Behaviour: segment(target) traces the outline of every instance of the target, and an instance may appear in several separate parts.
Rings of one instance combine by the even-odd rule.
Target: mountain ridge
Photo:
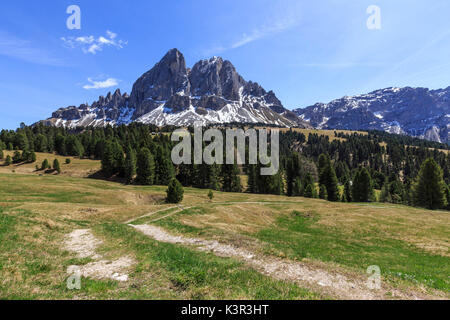
[[[54,111],[50,118],[40,122],[49,125],[73,128],[77,127],[117,125],[139,122],[145,124],[185,126],[200,120],[204,125],[227,123],[253,123],[313,129],[379,130],[392,133],[408,135],[438,142],[450,143],[450,88],[431,90],[426,88],[394,87],[376,90],[369,93],[352,96],[345,96],[327,103],[317,103],[311,106],[290,110],[286,109],[273,91],[267,91],[256,82],[244,80],[230,61],[217,57],[201,60],[194,64],[192,68],[187,67],[183,54],[177,49],[170,49],[162,59],[135,81],[130,95],[121,93],[120,89],[99,98],[90,105],[86,103],[79,106],[71,106]]]
[[[376,130],[408,135],[434,141],[448,143],[450,142],[450,88],[431,90],[427,88],[419,88],[405,87],[401,88],[391,87],[373,91],[369,93],[353,96],[345,96],[327,103],[317,103],[309,107],[293,110],[299,117],[318,129]]]
[[[307,128],[312,127],[299,118],[292,112],[284,108],[282,104],[273,91],[266,91],[258,83],[244,80],[239,74],[231,62],[220,57],[215,57],[197,62],[191,69],[186,67],[186,63],[182,53],[176,49],[172,49],[151,69],[138,78],[134,84],[130,95],[122,94],[117,89],[114,94],[110,93],[105,97],[101,96],[91,105],[83,104],[78,107],[73,106],[59,109],[53,113],[51,118],[43,121],[43,124],[68,127],[117,125],[138,122],[159,125],[189,125],[197,120],[205,124],[228,123],[235,122],[272,124],[289,127],[296,126]]]

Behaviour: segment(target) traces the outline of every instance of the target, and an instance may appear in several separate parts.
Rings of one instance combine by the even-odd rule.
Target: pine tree
[[[449,210],[450,210],[450,186],[447,185],[446,188],[446,196],[447,204],[446,209]]]
[[[374,192],[371,177],[367,169],[363,167],[356,174],[353,181],[352,192],[352,200],[355,202],[371,202],[374,198]]]
[[[344,185],[344,191],[345,197],[347,202],[351,202],[354,200],[352,200],[351,183],[348,179]]]
[[[136,183],[143,185],[153,185],[154,181],[155,167],[154,158],[149,149],[147,148],[142,148],[139,153],[137,159],[137,174]]]
[[[45,170],[49,168],[50,168],[50,167],[49,163],[47,159],[44,159],[41,166],[41,170]]]
[[[8,166],[12,164],[12,160],[10,156],[11,155],[7,155],[6,159],[5,160],[5,166]]]
[[[66,155],[66,147],[65,138],[63,135],[59,134],[58,134],[55,139],[55,148],[56,152],[60,155]]]
[[[107,141],[105,146],[101,163],[102,165],[102,170],[108,177],[119,173],[123,175],[124,161],[124,157],[123,150],[120,144],[116,141]]]
[[[184,191],[183,187],[180,182],[176,179],[172,179],[172,180],[169,184],[167,191],[166,190],[167,194],[166,202],[175,204],[180,203],[183,199]]]
[[[37,160],[36,154],[33,150],[30,155],[30,157],[29,162],[32,163],[36,162]]]
[[[105,145],[103,156],[101,161],[102,169],[106,176],[112,176],[115,172],[115,167],[114,154],[113,145],[111,141],[107,141]]]
[[[286,169],[286,175],[287,191],[287,195],[290,196],[296,196],[299,194],[295,194],[294,188],[295,188],[294,184],[296,183],[296,179],[300,178],[300,161],[299,156],[296,152],[287,160]]]
[[[239,169],[237,165],[236,164],[232,165],[222,165],[222,188],[224,192],[241,192],[242,190],[240,178],[239,173]]]
[[[136,161],[137,163],[136,155],[135,151],[129,147],[127,149],[124,167],[124,176],[126,180],[127,183],[131,183],[136,173]]]
[[[445,194],[445,184],[443,180],[443,171],[433,158],[428,158],[422,165],[416,182],[414,186],[414,202],[416,206],[418,206],[433,210],[443,208],[446,206],[447,202]]]
[[[252,164],[248,165],[247,170],[248,182],[247,191],[251,193],[258,193],[258,185],[257,166],[255,165],[250,165]]]
[[[393,202],[392,201],[389,191],[389,182],[386,180],[383,185],[380,195],[379,202],[385,203],[389,202]]]
[[[208,193],[208,197],[210,200],[211,202],[213,200],[214,196],[214,194],[212,190],[211,189]]]
[[[16,150],[13,155],[12,159],[13,163],[20,163],[22,160],[22,156],[19,151]]]
[[[29,148],[29,142],[27,136],[24,132],[20,132],[22,133],[18,133],[15,138],[15,144],[19,149],[20,150],[28,150]]]
[[[158,146],[156,149],[155,162],[155,184],[160,185],[168,185],[174,177],[175,173],[172,163],[168,155],[162,147]]]
[[[315,184],[314,178],[313,177],[310,172],[308,172],[305,177],[303,183],[303,187],[304,185],[306,189],[306,186],[310,185],[314,186]]]
[[[326,154],[321,154],[319,157],[318,163],[319,177],[322,172],[327,166],[331,165],[331,162],[329,156]],[[321,181],[318,183],[323,184],[325,184]]]
[[[271,194],[278,195],[282,195],[284,192],[284,187],[283,180],[281,175],[281,171],[276,174],[271,176],[267,176],[269,181],[269,188],[268,193]]]
[[[335,202],[340,200],[339,193],[338,182],[335,171],[330,161],[325,166],[325,167],[321,169],[320,176],[320,185],[325,187],[327,192],[327,200]]]
[[[176,177],[180,182],[184,186],[192,186],[196,183],[193,181],[194,171],[194,165],[184,164],[180,164],[178,167],[178,173]]]
[[[403,184],[397,179],[395,181],[391,182],[388,186],[388,190],[391,200],[390,202],[397,204],[402,204],[404,200],[405,194],[405,192]]]
[[[334,169],[332,165],[330,165],[326,170],[326,171],[328,175],[328,184],[326,185],[327,189],[328,199],[330,201],[339,201],[340,197],[338,185],[338,180]]]
[[[58,160],[59,159],[55,159],[53,163],[53,168],[59,175],[61,172],[60,164]]]
[[[316,198],[316,193],[314,185],[310,184],[309,183],[305,189],[304,193],[304,197],[309,198]]]
[[[328,200],[328,196],[327,189],[325,185],[320,185],[319,192],[319,198],[324,200]]]
[[[302,196],[303,194],[303,189],[302,185],[301,180],[298,176],[297,178],[295,178],[293,185],[292,195],[295,196]]]

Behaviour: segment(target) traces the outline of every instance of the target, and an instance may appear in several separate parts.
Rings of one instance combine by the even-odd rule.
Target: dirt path
[[[89,229],[80,229],[74,231],[65,238],[64,247],[68,251],[76,253],[78,258],[89,258],[97,260],[81,266],[75,265],[69,266],[67,269],[67,274],[93,278],[96,279],[110,279],[118,281],[128,281],[128,274],[124,272],[136,262],[130,257],[126,256],[113,261],[107,260],[95,252],[97,248],[103,242],[96,238]]]
[[[240,248],[215,241],[171,235],[161,228],[149,225],[129,225],[148,236],[153,238],[158,241],[163,242],[195,246],[198,250],[205,251],[210,251],[219,256],[237,258],[244,261],[255,269],[264,274],[280,280],[295,282],[302,286],[317,290],[336,298],[340,299],[363,300],[385,299],[389,298],[398,299],[419,299],[440,298],[429,296],[420,292],[407,294],[396,289],[388,287],[383,283],[381,290],[372,290],[367,287],[367,280],[363,277],[354,277],[350,278],[345,275],[331,272],[299,262],[258,255],[243,248]]]

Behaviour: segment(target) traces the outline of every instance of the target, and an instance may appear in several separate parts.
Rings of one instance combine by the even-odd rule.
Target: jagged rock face
[[[450,124],[450,88],[438,90],[431,90],[424,88],[389,88],[375,91],[368,94],[334,100],[327,104],[319,103],[304,109],[298,109],[293,111],[303,119],[310,122],[313,126],[320,129],[379,130],[400,134],[405,134],[440,142],[450,142],[449,136]]]
[[[239,100],[240,96],[240,89],[245,85],[245,81],[236,71],[233,65],[228,61],[224,61],[219,57],[215,57],[209,60],[203,60],[195,64],[189,76],[189,78],[191,85],[191,91],[193,96],[209,96],[213,95],[222,97],[228,100],[235,101]]]
[[[178,50],[172,49],[152,69],[140,77],[134,84],[130,98],[130,106],[137,109],[133,117],[135,119],[151,111],[158,106],[160,101],[167,101],[178,92],[188,96],[190,92],[190,87],[186,65],[184,57]]]
[[[92,125],[99,126],[121,124],[134,121],[159,125],[192,125],[196,120],[205,124],[238,122],[245,123],[259,123],[274,124],[284,126],[297,126],[309,128],[310,126],[285,108],[272,91],[266,92],[259,84],[252,82],[246,82],[237,72],[235,68],[230,62],[218,57],[200,61],[193,66],[192,70],[188,69],[183,55],[176,49],[172,49],[149,71],[144,74],[135,82],[130,96],[120,94],[120,90],[101,98],[90,107],[86,105],[57,110],[46,123],[53,125],[68,126],[72,127]]]
[[[74,126],[88,126],[92,125],[97,126],[103,126],[109,123],[116,124],[126,123],[131,117],[133,113],[128,106],[129,97],[126,93],[122,95],[119,89],[117,89],[114,94],[108,93],[106,97],[100,95],[99,99],[90,106],[87,104],[83,104],[78,107],[61,108],[52,114],[52,118],[44,121],[44,124],[63,126],[74,124],[77,124]]]

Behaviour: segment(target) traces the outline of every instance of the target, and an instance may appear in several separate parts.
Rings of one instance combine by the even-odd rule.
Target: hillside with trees
[[[170,129],[140,124],[132,124],[127,126],[96,128],[82,128],[75,130],[38,125],[31,127],[22,126],[15,131],[2,130],[0,134],[0,150],[15,151],[13,157],[3,163],[34,162],[36,152],[55,153],[59,155],[101,160],[102,168],[101,176],[105,179],[114,179],[129,184],[152,185],[168,185],[175,178],[184,186],[228,192],[240,192],[320,198],[335,202],[366,202],[379,201],[438,209],[449,208],[450,158],[448,145],[402,136],[373,131],[366,134],[358,133],[347,134],[335,132],[336,139],[315,133],[306,134],[294,130],[280,131],[280,171],[274,176],[260,176],[261,165],[183,165],[173,166],[170,156],[174,144],[170,139]],[[430,200],[432,204],[420,200],[424,194],[433,194],[424,185],[434,186],[438,191],[439,200]],[[53,163],[54,170],[60,172],[60,163]],[[248,177],[246,186],[242,181],[243,174]],[[432,168],[422,166],[431,163],[432,158]],[[381,190],[378,195],[374,190]],[[48,162],[45,167],[51,168]]]

